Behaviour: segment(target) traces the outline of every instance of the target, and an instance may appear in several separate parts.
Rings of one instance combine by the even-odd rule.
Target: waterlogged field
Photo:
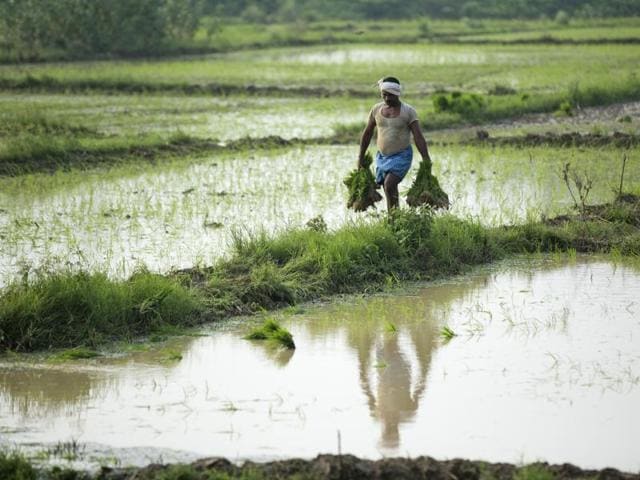
[[[342,180],[356,164],[359,132],[377,95],[375,81],[384,75],[397,74],[406,86],[405,100],[417,108],[429,140],[434,172],[450,199],[453,216],[487,226],[519,224],[565,214],[578,204],[610,203],[619,191],[624,163],[624,191],[640,194],[640,154],[636,132],[640,116],[640,43],[616,44],[611,40],[637,38],[637,22],[621,21],[618,33],[605,21],[600,27],[564,29],[547,22],[510,29],[498,21],[465,28],[459,43],[359,44],[252,50],[172,59],[0,65],[0,162],[0,257],[0,289],[42,271],[97,271],[122,280],[142,266],[159,273],[217,264],[239,237],[325,224],[331,232],[353,222],[379,222],[385,207],[359,215],[346,208],[347,192]],[[219,322],[193,335],[106,346],[97,359],[68,361],[58,353],[0,355],[0,447],[19,446],[36,461],[91,467],[225,456],[235,461],[351,453],[370,458],[425,455],[515,462],[543,461],[638,471],[640,364],[636,339],[640,332],[640,271],[632,257],[577,258],[572,249],[568,256],[513,260],[471,275],[390,294],[276,312],[277,319],[294,334],[296,352],[268,348],[243,338],[252,319]],[[477,92],[484,103],[474,111],[436,111],[433,93]],[[548,134],[552,141],[561,133],[589,133],[603,142],[568,144],[531,142],[525,134]],[[516,43],[546,33],[576,44]],[[419,155],[400,189],[401,207],[418,170]],[[568,163],[573,190],[568,190],[562,171]],[[448,35],[445,22],[433,26],[438,37]],[[278,266],[264,264],[263,273],[276,275]],[[581,201],[578,183],[591,186]],[[155,297],[143,301],[139,308],[153,308]],[[476,142],[480,129],[490,138]],[[446,239],[428,245],[447,247]],[[454,335],[447,343],[442,328]]]
[[[275,349],[243,339],[248,325],[227,323],[223,329],[203,330],[202,336],[178,339],[140,353],[65,363],[53,361],[16,365],[6,358],[0,365],[0,418],[4,439],[50,462],[68,458],[77,466],[144,464],[222,455],[234,461],[316,456],[319,452],[356,454],[365,457],[430,455],[439,458],[464,457],[518,463],[542,459],[554,463],[570,462],[589,468],[615,467],[627,471],[639,470],[640,447],[634,440],[640,433],[640,357],[635,339],[640,333],[640,270],[594,259],[520,260],[453,280],[414,288],[408,293],[361,298],[279,314],[280,321],[294,334],[296,351]],[[439,332],[447,325],[456,335],[447,342]]]
[[[177,60],[113,62],[82,62],[62,64],[0,66],[0,80],[6,85],[32,77],[41,81],[44,88],[56,82],[69,86],[126,89],[129,84],[161,87],[216,84],[244,87],[251,85],[287,89],[304,86],[329,89],[338,92],[351,89],[362,92],[375,85],[376,80],[392,72],[406,84],[408,92],[422,92],[447,87],[486,91],[497,84],[504,85],[531,93],[563,90],[576,81],[583,86],[606,85],[610,89],[629,80],[630,76],[637,74],[640,45],[516,45],[366,44],[258,50],[221,54]]]
[[[160,272],[197,265],[210,265],[226,253],[235,235],[263,231],[271,233],[301,226],[320,215],[331,230],[363,216],[346,209],[347,192],[342,180],[355,165],[357,150],[354,146],[310,146],[277,150],[222,154],[189,160],[177,159],[155,167],[130,167],[105,174],[101,171],[60,173],[53,176],[39,174],[0,180],[0,235],[4,243],[0,258],[0,276],[4,284],[27,269],[53,268],[68,265],[106,272],[124,278],[141,265]],[[573,200],[562,178],[562,166],[569,161],[581,177],[595,181],[587,199],[592,203],[603,203],[613,199],[618,188],[623,155],[627,155],[626,187],[640,189],[640,159],[637,152],[609,148],[572,150],[545,147],[525,148],[433,147],[434,169],[451,200],[451,212],[462,218],[471,218],[491,227],[562,214],[573,206]],[[416,161],[407,179],[402,185],[401,196],[410,187],[418,167]],[[376,211],[384,212],[384,202],[380,202]]]
[[[336,125],[361,123],[365,121],[370,105],[358,99],[344,99],[338,103],[335,99],[325,98],[242,96],[130,95],[80,95],[58,94],[52,95],[0,94],[0,120],[11,122],[43,119],[60,125],[81,126],[86,128],[84,144],[99,143],[108,144],[114,142],[113,136],[128,138],[130,144],[135,145],[141,135],[155,135],[165,139],[179,132],[193,137],[232,140],[244,137],[260,138],[273,135],[287,139],[294,138],[317,138],[334,134]],[[12,136],[0,136],[0,153],[4,142],[6,151],[18,132],[12,131]]]

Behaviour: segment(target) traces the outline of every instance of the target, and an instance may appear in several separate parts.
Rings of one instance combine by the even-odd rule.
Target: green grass
[[[452,99],[452,94],[436,94],[433,98],[433,106],[427,105],[424,109],[422,124],[428,130],[472,123],[479,124],[511,118],[516,118],[527,114],[561,112],[569,115],[576,108],[608,105],[621,102],[636,101],[640,100],[640,79],[634,75],[630,74],[625,78],[612,79],[607,85],[582,85],[578,79],[566,86],[565,90],[540,92],[526,91],[503,95],[481,95],[468,92]],[[458,102],[452,101],[460,98]]]
[[[496,84],[508,85],[519,92],[534,95],[538,93],[564,91],[572,82],[583,81],[584,87],[603,86],[637,72],[635,61],[640,45],[500,45],[408,44],[363,43],[299,48],[276,48],[264,50],[251,50],[220,55],[160,60],[75,62],[71,63],[0,66],[0,88],[10,91],[62,91],[159,92],[181,92],[187,94],[256,93],[260,95],[294,95],[310,96],[355,94],[374,99],[378,96],[373,83],[386,72],[393,71],[405,85],[408,101],[415,103],[421,95],[443,88],[470,91],[488,91]]]
[[[83,359],[89,359],[94,358],[100,356],[100,353],[94,350],[89,349],[85,347],[77,347],[62,351],[52,357],[52,361],[65,361]]]
[[[531,464],[522,467],[516,470],[513,476],[513,480],[554,480],[556,476],[543,465],[539,464]]]
[[[0,478],[7,480],[36,480],[37,476],[35,470],[28,461],[19,453],[0,450]]]
[[[198,30],[192,39],[165,48],[164,55],[173,56],[182,53],[222,52],[283,46],[302,46],[381,42],[385,43],[460,42],[525,42],[570,40],[575,42],[602,41],[632,41],[639,36],[640,22],[637,18],[571,19],[568,25],[562,25],[550,19],[531,20],[469,19],[452,20],[417,18],[409,20],[344,21],[340,20],[307,22],[301,19],[290,23],[252,24],[226,18],[222,29],[208,35],[205,27]],[[38,54],[41,59],[53,61],[79,57],[77,52],[62,52],[55,49],[42,49]],[[0,55],[0,61],[15,62],[15,55],[4,50]]]
[[[295,349],[295,344],[291,333],[284,328],[273,318],[267,318],[261,325],[252,329],[245,337],[246,339],[251,340],[266,341],[272,345],[281,346],[288,349]]]
[[[457,335],[449,326],[445,325],[446,326],[443,326],[440,332],[440,336],[446,341],[450,340]]]
[[[342,293],[375,291],[384,288],[390,276],[399,280],[434,279],[466,271],[471,266],[491,262],[513,254],[560,251],[608,252],[635,257],[640,256],[640,200],[630,197],[627,201],[590,209],[587,215],[560,218],[550,222],[533,222],[507,227],[487,228],[474,221],[460,219],[448,214],[435,215],[428,209],[404,209],[394,212],[394,218],[348,224],[335,231],[325,232],[307,228],[290,230],[276,235],[237,236],[231,254],[211,267],[182,271],[168,277],[141,272],[124,281],[112,281],[102,274],[62,272],[12,284],[0,293],[0,348],[25,351],[65,347],[88,346],[150,334],[164,325],[192,325],[198,322],[294,305],[304,301]],[[283,334],[279,341],[293,340]]]
[[[46,275],[31,282],[14,283],[0,293],[0,348],[19,351],[83,346],[92,347],[109,341],[132,338],[149,333],[165,324],[192,324],[202,308],[195,296],[171,279],[144,272],[137,273],[125,281],[112,281],[102,274],[60,272]]]

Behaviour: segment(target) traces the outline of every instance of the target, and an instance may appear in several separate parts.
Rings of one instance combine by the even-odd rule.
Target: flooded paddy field
[[[576,210],[562,173],[566,164],[589,189],[587,204],[612,203],[620,189],[622,163],[625,158],[624,192],[640,194],[640,161],[637,141],[626,147],[606,142],[600,146],[472,143],[482,129],[492,138],[540,133],[638,134],[638,44],[524,45],[364,44],[276,48],[167,59],[0,65],[0,161],[17,158],[35,166],[50,154],[53,167],[0,174],[0,295],[11,283],[43,271],[100,272],[112,279],[125,279],[142,266],[157,274],[214,265],[229,255],[237,238],[290,232],[312,221],[328,228],[327,238],[343,227],[379,225],[386,219],[383,202],[365,215],[347,210],[344,177],[356,166],[357,136],[377,95],[375,80],[392,73],[406,85],[406,102],[416,107],[429,140],[434,172],[451,201],[450,217],[436,212],[441,236],[479,233],[465,259],[451,258],[452,273],[496,257],[481,255],[490,234],[473,228],[525,225]],[[256,318],[225,319],[186,336],[149,336],[124,344],[100,344],[98,358],[68,361],[57,352],[0,353],[0,451],[18,446],[32,461],[90,468],[192,460],[206,456],[224,456],[234,461],[312,457],[320,453],[351,453],[365,458],[433,456],[519,463],[539,460],[638,472],[640,420],[636,406],[640,400],[640,275],[636,257],[625,257],[614,247],[606,258],[577,257],[559,228],[550,233],[567,252],[512,259],[451,280],[437,274],[409,278],[442,278],[438,283],[414,285],[378,296],[348,297],[272,313],[295,337],[295,352],[276,349],[243,339]],[[475,92],[486,102],[477,112],[436,112],[434,93]],[[256,262],[267,280],[289,279],[280,270],[322,265],[310,254],[286,265],[289,251],[282,252],[283,264]],[[77,157],[94,152],[124,156],[122,163],[77,164],[63,161],[69,151]],[[402,235],[385,224],[368,238],[391,244]],[[409,277],[381,271],[375,292]],[[417,153],[411,171],[400,186],[401,206],[420,165]],[[636,252],[635,223],[624,223],[628,252]],[[210,280],[210,284],[243,281],[255,272]],[[155,153],[179,136],[185,148]],[[344,276],[348,284],[358,272],[357,259]],[[352,250],[367,261],[369,252],[358,244]],[[333,282],[322,295],[335,295]],[[333,237],[329,249],[347,237]],[[451,245],[430,238],[434,247]],[[313,237],[311,248],[327,239]],[[256,142],[232,142],[249,136]]]
[[[61,461],[65,448],[77,466],[144,464],[154,461],[184,461],[218,454],[235,461],[314,456],[318,453],[351,453],[368,458],[428,455],[438,458],[459,457],[516,463],[543,460],[554,463],[570,462],[585,468],[613,467],[627,471],[638,471],[640,419],[636,406],[640,400],[640,357],[637,347],[640,330],[640,270],[591,257],[568,260],[550,258],[513,260],[456,279],[412,287],[408,291],[318,305],[277,313],[279,320],[294,334],[296,351],[277,350],[243,339],[248,329],[245,323],[226,322],[195,337],[178,338],[141,351],[70,362],[32,358],[24,361],[4,357],[0,365],[0,420],[3,443],[17,445],[42,459]],[[447,342],[440,334],[445,325],[457,334]]]
[[[362,217],[346,208],[347,192],[342,180],[355,163],[356,148],[342,146],[317,146],[223,154],[188,160],[178,159],[154,166],[128,167],[109,171],[59,172],[54,175],[39,174],[0,179],[0,235],[4,244],[0,254],[1,285],[25,270],[69,266],[107,272],[118,277],[125,277],[142,264],[157,273],[197,265],[209,265],[226,253],[234,235],[263,231],[275,232],[304,226],[309,220],[320,216],[331,230]],[[445,190],[450,192],[452,214],[464,218],[472,218],[490,227],[564,213],[573,206],[573,201],[562,179],[562,166],[569,161],[579,174],[595,180],[588,198],[591,203],[611,202],[618,187],[622,155],[628,155],[625,179],[628,188],[637,188],[640,183],[640,162],[637,153],[618,149],[506,148],[451,146],[432,148],[436,171]],[[415,163],[400,191],[403,198],[419,165]],[[376,211],[385,211],[381,201]]]
[[[276,136],[286,139],[297,138],[315,138],[332,136],[337,125],[361,123],[366,119],[370,106],[358,99],[342,99],[338,104],[335,99],[321,98],[242,96],[217,96],[126,95],[12,94],[0,93],[0,120],[26,119],[30,116],[36,120],[43,119],[64,125],[83,126],[91,131],[84,134],[95,142],[96,135],[103,137],[105,142],[115,137],[130,137],[130,143],[135,145],[135,140],[143,135],[154,135],[166,138],[179,133],[199,138],[209,138],[225,141],[248,137],[258,138]],[[10,136],[3,138],[0,131],[0,154],[3,141],[14,141]]]
[[[610,81],[609,89],[637,71],[638,45],[617,45],[613,55],[611,45],[514,45],[364,44],[350,45],[265,49],[169,60],[81,62],[39,65],[0,66],[0,78],[6,85],[29,78],[42,79],[44,88],[58,84],[62,86],[121,88],[136,84],[163,87],[217,84],[229,85],[234,88],[252,86],[281,88],[283,92],[294,87],[313,87],[335,92],[353,90],[361,92],[391,70],[411,88],[407,92],[430,92],[439,87],[486,90],[498,84],[538,92],[562,90],[577,80],[583,85],[599,85]]]

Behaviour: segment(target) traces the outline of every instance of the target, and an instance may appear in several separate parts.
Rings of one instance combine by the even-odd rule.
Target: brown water
[[[640,467],[640,351],[640,274],[639,270],[596,260],[559,261],[547,260],[523,260],[443,283],[427,285],[405,293],[361,298],[307,309],[294,315],[282,313],[278,316],[293,335],[298,348],[292,353],[242,339],[248,325],[227,323],[221,328],[204,331],[207,336],[179,339],[157,351],[94,360],[26,365],[4,359],[0,367],[0,435],[4,444],[18,444],[31,453],[74,441],[81,446],[80,465],[103,463],[138,464],[222,455],[234,460],[253,459],[260,460],[338,452],[338,433],[342,452],[366,457],[431,455],[437,458],[465,457],[495,461],[524,462],[539,460],[574,463],[584,467],[613,467],[636,472]],[[445,323],[459,335],[445,343],[438,333]],[[169,352],[181,352],[182,360],[169,360]]]

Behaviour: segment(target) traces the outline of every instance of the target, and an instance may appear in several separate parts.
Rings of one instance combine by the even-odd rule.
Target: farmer
[[[370,144],[375,129],[377,126],[376,185],[384,187],[389,212],[399,205],[398,185],[402,180],[410,168],[413,155],[411,143],[411,133],[414,137],[414,142],[423,159],[430,160],[426,141],[421,131],[417,114],[415,109],[409,105],[400,101],[402,90],[399,80],[394,77],[385,77],[378,81],[381,97],[383,101],[374,105],[369,114],[368,122],[361,136],[358,163],[358,168],[364,168],[363,163],[364,156]]]

